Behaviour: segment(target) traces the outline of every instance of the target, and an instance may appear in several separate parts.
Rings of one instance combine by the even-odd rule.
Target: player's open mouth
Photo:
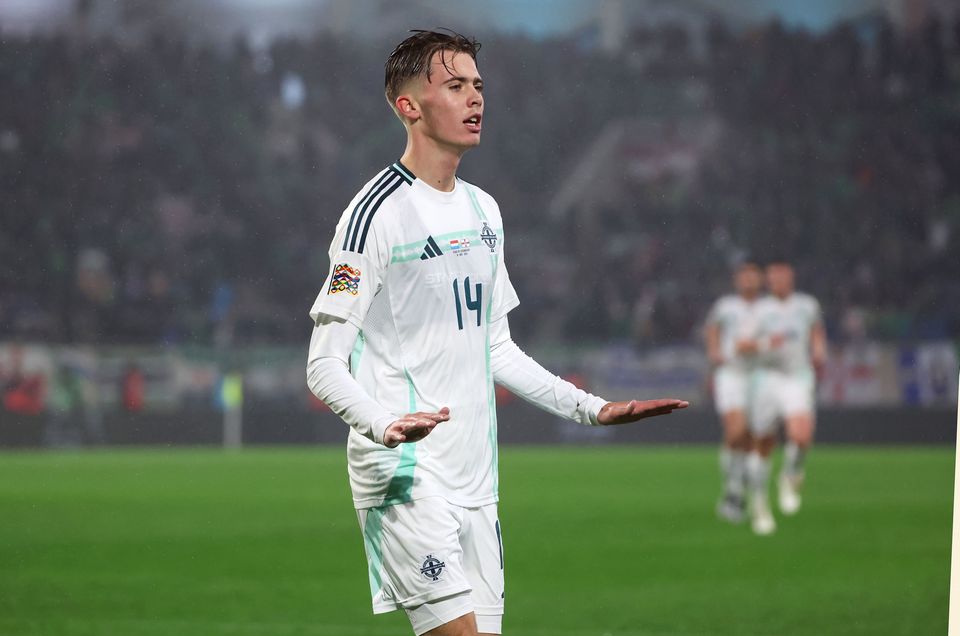
[[[469,131],[477,133],[481,132],[481,123],[482,115],[477,114],[468,118],[463,121]]]

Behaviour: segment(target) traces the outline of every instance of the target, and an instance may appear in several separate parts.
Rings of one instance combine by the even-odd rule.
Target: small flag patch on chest
[[[360,269],[352,267],[348,264],[337,264],[334,268],[328,292],[328,295],[345,292],[355,296],[359,293],[359,285],[361,273]]]
[[[470,241],[466,238],[461,238],[459,239],[450,239],[449,244],[450,250],[454,253],[460,255],[466,254],[469,250],[470,246]]]

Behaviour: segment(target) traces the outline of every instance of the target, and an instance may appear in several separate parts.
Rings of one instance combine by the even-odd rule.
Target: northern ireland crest
[[[439,559],[432,555],[428,555],[421,566],[420,571],[423,576],[429,580],[435,581],[439,580],[445,567],[445,563]]]
[[[498,236],[490,227],[487,222],[483,222],[483,225],[480,234],[481,239],[489,248],[491,252],[494,252],[498,241]]]

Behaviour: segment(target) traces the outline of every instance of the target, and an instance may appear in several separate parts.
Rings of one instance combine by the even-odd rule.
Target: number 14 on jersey
[[[476,311],[476,324],[479,328],[481,324],[482,288],[482,283],[477,283],[471,286],[469,277],[465,277],[463,281],[463,303],[461,303],[461,296],[459,279],[453,279],[453,289],[458,326],[460,330],[464,330],[464,320],[463,313],[471,311]]]

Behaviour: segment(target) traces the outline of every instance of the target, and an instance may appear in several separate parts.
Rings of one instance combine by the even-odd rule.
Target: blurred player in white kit
[[[777,529],[768,500],[768,485],[770,473],[770,456],[776,441],[776,423],[783,419],[786,435],[784,464],[778,480],[779,508],[784,515],[794,515],[801,506],[800,490],[804,479],[804,460],[813,440],[815,421],[815,370],[820,369],[826,360],[826,339],[819,302],[811,296],[794,290],[794,270],[790,263],[779,259],[768,262],[766,269],[766,278],[769,294],[757,302],[756,315],[758,325],[756,367],[751,388],[750,425],[754,446],[747,460],[747,472],[750,491],[751,528],[758,535],[769,535]]]
[[[763,273],[758,263],[752,260],[744,260],[734,270],[734,284],[736,293],[723,296],[715,302],[707,317],[706,326],[706,338],[707,354],[713,369],[713,386],[714,404],[723,424],[724,435],[720,453],[720,460],[723,494],[717,506],[717,513],[720,518],[735,523],[743,522],[746,509],[746,464],[752,441],[747,421],[748,396],[757,347],[756,305],[762,290]]]

